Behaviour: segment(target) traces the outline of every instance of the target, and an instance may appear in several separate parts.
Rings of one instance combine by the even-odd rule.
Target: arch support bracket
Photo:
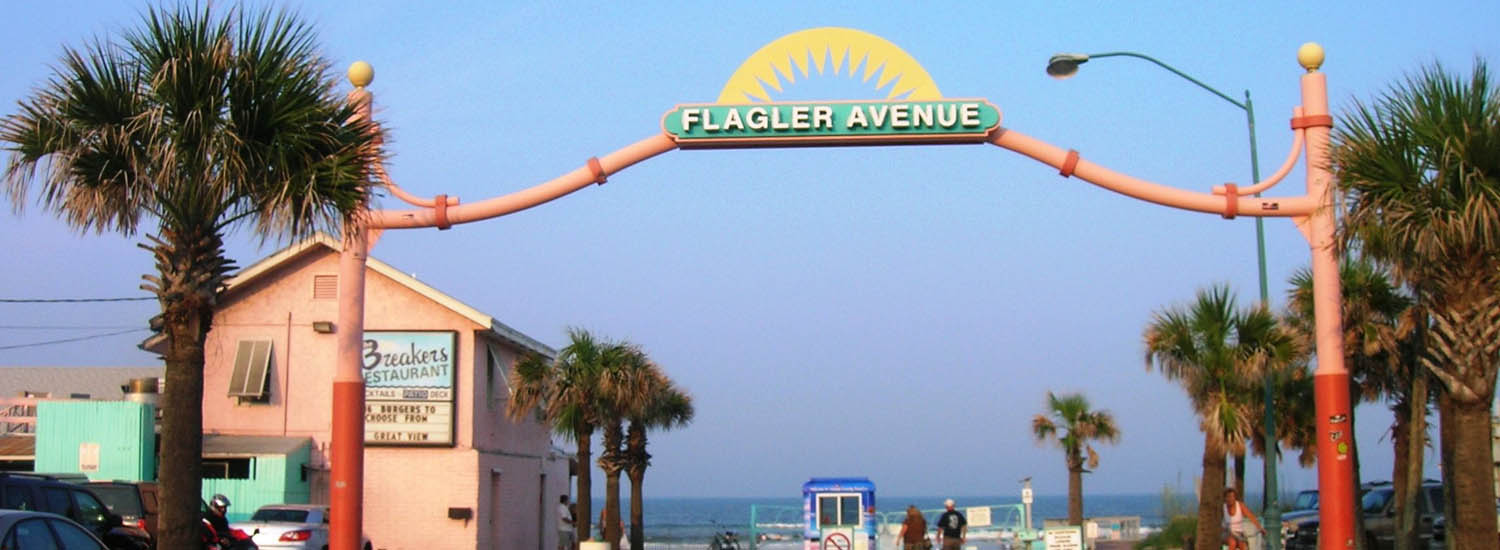
[[[594,177],[593,182],[597,185],[602,185],[607,182],[607,175],[597,157],[590,157],[587,162],[587,165]]]

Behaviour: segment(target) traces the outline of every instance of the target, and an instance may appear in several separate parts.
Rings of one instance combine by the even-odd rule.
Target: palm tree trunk
[[[613,548],[618,548],[621,537],[620,492],[620,476],[623,465],[623,433],[621,422],[618,419],[604,423],[602,449],[598,463],[606,476],[606,500],[601,529],[605,540]]]
[[[1459,549],[1494,548],[1497,541],[1497,517],[1494,506],[1495,500],[1492,447],[1491,404],[1487,398],[1476,402],[1450,397],[1442,422],[1445,453],[1452,457],[1451,468],[1444,468],[1445,476],[1452,472],[1451,514],[1448,518],[1450,548]]]
[[[643,493],[643,484],[644,473],[649,464],[650,455],[646,452],[647,438],[645,426],[633,421],[628,428],[626,449],[627,465],[626,471],[631,484],[630,503],[630,524],[629,541],[631,550],[644,550]]]
[[[1452,403],[1452,399],[1447,390],[1440,388],[1437,393],[1440,471],[1442,487],[1444,515],[1451,524],[1456,518],[1455,511],[1454,448]],[[1450,526],[1446,532],[1446,548],[1456,548],[1457,526]]]
[[[1426,420],[1428,389],[1426,372],[1418,367],[1413,367],[1414,373],[1411,378],[1406,398],[1397,405],[1395,436],[1395,470],[1393,474],[1397,501],[1394,536],[1394,550],[1416,550],[1418,541],[1417,524],[1417,498],[1421,487],[1427,426]]]
[[[620,473],[617,469],[606,473],[606,500],[602,530],[604,537],[610,548],[618,549],[621,537],[620,526]]]
[[[1408,430],[1410,401],[1409,396],[1403,393],[1397,395],[1390,408],[1393,414],[1393,421],[1391,429],[1391,438],[1394,457],[1392,469],[1393,509],[1393,550],[1411,550],[1408,543],[1404,542],[1401,527],[1402,515],[1411,513],[1410,504],[1416,501],[1407,498],[1414,495],[1407,483],[1407,462],[1409,458],[1408,451],[1411,445]],[[1410,390],[1410,380],[1405,382],[1406,390]]]
[[[160,499],[158,548],[191,548],[199,545],[201,484],[203,367],[203,343],[206,337],[208,322],[204,318],[212,315],[168,311],[170,320],[165,325],[168,342],[165,356],[165,392],[161,399],[162,409],[160,464]],[[181,310],[190,308],[179,304],[172,309]]]
[[[592,535],[592,502],[591,471],[593,466],[591,462],[591,439],[593,428],[583,421],[575,422],[574,433],[577,444],[576,458],[577,464],[577,493],[575,497],[575,537],[577,541],[588,540]]]
[[[1245,453],[1241,452],[1236,452],[1234,456],[1233,464],[1234,470],[1233,486],[1239,498],[1243,501],[1245,497],[1244,491],[1246,468],[1247,467]]]
[[[165,366],[165,392],[161,400],[162,413],[160,453],[158,543],[159,548],[194,548],[200,545],[201,514],[202,422],[204,343],[212,321],[218,291],[229,263],[222,255],[222,240],[214,231],[195,232],[162,228],[160,238],[151,238],[152,246],[140,245],[154,253],[158,277],[147,277],[148,284],[142,286],[158,294],[163,313],[163,327],[167,342],[163,358]]]
[[[1083,526],[1083,509],[1082,476],[1083,470],[1081,456],[1076,459],[1070,457],[1068,466],[1068,521],[1070,525]]]
[[[1226,453],[1211,434],[1205,434],[1204,454],[1202,460],[1202,475],[1199,492],[1198,517],[1194,542],[1194,549],[1203,550],[1218,548],[1221,537],[1221,529],[1220,522],[1222,518],[1224,481],[1226,473]]]
[[[631,484],[630,495],[630,515],[629,544],[630,550],[644,550],[643,509],[643,492],[642,485],[645,469],[633,467],[626,470]]]

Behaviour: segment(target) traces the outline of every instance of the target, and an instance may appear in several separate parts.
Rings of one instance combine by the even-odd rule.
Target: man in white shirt
[[[558,509],[558,546],[559,550],[571,550],[575,548],[574,531],[575,520],[573,516],[573,509],[570,503],[567,495],[561,495],[559,500]]]

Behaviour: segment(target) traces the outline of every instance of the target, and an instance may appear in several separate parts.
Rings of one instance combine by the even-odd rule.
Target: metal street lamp
[[[1253,105],[1249,90],[1245,90],[1243,103],[1185,73],[1155,58],[1135,52],[1118,51],[1092,54],[1061,53],[1051,56],[1046,70],[1047,74],[1057,79],[1066,79],[1077,73],[1080,65],[1094,58],[1115,57],[1132,57],[1145,60],[1165,69],[1236,106],[1246,112],[1252,170],[1252,184],[1260,181]],[[1280,550],[1279,524],[1280,518],[1277,490],[1275,420],[1273,414],[1274,400],[1272,376],[1268,371],[1264,395],[1264,426],[1266,434],[1267,448],[1264,463],[1264,487],[1263,506],[1267,524],[1275,527],[1268,536],[1268,545],[1271,550]],[[1270,307],[1268,288],[1263,225],[1262,218],[1256,216],[1255,223],[1260,297],[1263,307]]]

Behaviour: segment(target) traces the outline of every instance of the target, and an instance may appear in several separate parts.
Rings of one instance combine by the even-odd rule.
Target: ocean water
[[[762,543],[759,548],[800,548],[802,499],[796,497],[782,498],[646,498],[643,508],[647,546],[652,549],[683,548],[706,548],[716,533],[731,531],[738,535],[742,548],[747,548],[752,508],[756,508]],[[1140,516],[1143,528],[1163,525],[1163,498],[1161,494],[1140,494],[1136,495],[1085,495],[1084,514],[1088,517],[1117,516]],[[924,510],[940,510],[945,497],[915,497],[876,495],[876,514],[896,517],[910,504]],[[1032,511],[1034,527],[1040,528],[1044,519],[1067,517],[1067,499],[1065,495],[1036,495]],[[1019,495],[992,497],[954,497],[958,509],[975,506],[1020,504]],[[1191,498],[1178,495],[1176,505],[1184,513],[1193,513]],[[593,502],[595,530],[598,522],[597,512],[604,504],[601,498]],[[622,519],[628,525],[628,501]],[[981,543],[979,547],[999,547]]]

